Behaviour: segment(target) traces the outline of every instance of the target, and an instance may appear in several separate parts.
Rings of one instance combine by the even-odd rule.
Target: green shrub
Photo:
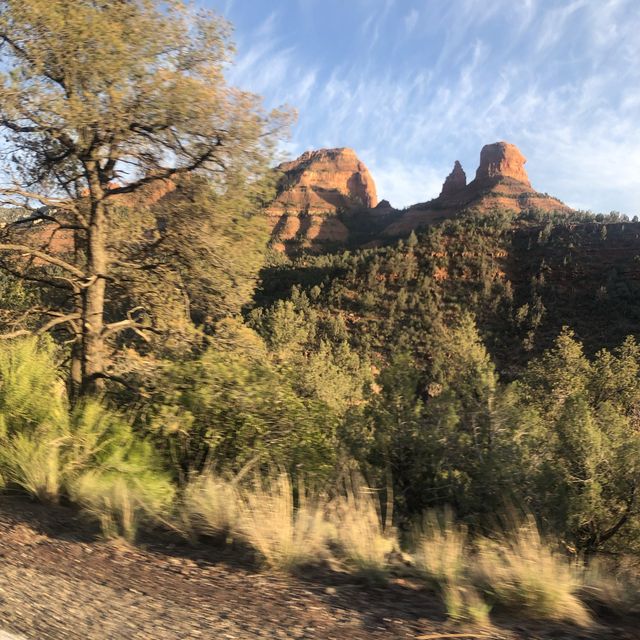
[[[163,448],[175,469],[181,474],[200,473],[210,462],[226,472],[234,473],[257,458],[267,467],[271,464],[289,469],[298,468],[310,475],[328,475],[336,456],[335,417],[325,404],[299,395],[286,375],[264,360],[256,360],[253,353],[247,354],[211,349],[197,360],[171,366],[162,385],[163,391],[153,412],[151,427],[159,446]]]
[[[68,439],[68,411],[64,385],[59,375],[53,343],[47,339],[23,338],[0,344],[0,473],[3,483],[19,487],[43,501],[58,502],[63,482],[64,447]]]
[[[70,409],[58,371],[55,350],[50,342],[28,338],[5,343],[0,351],[0,473],[5,484],[18,486],[40,500],[55,502],[64,494],[99,518],[106,536],[120,535],[133,540],[137,523],[143,519],[158,518],[168,510],[174,491],[168,475],[161,470],[158,457],[149,444],[134,435],[130,422],[95,399],[86,401]]]
[[[67,421],[67,404],[64,383],[59,373],[55,349],[52,342],[46,339],[24,338],[0,343],[0,438],[7,438],[17,433],[32,433],[36,430],[44,428],[65,428]]]

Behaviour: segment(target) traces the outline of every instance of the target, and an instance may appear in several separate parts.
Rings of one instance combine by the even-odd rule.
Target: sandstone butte
[[[440,196],[430,201],[413,205],[398,215],[382,233],[387,236],[398,236],[406,234],[415,229],[454,216],[465,209],[473,209],[481,212],[499,208],[505,209],[520,213],[532,208],[545,211],[572,212],[570,208],[554,197],[535,191],[532,186],[525,168],[526,158],[515,145],[502,141],[483,146],[480,155],[480,161],[474,180],[467,184],[465,174],[459,162],[455,162],[453,170],[445,181]]]
[[[416,204],[402,211],[395,210],[386,199],[378,203],[374,181],[366,167],[358,158],[353,150],[345,148],[308,151],[294,161],[281,164],[278,168],[282,175],[276,198],[267,210],[276,248],[284,251],[286,242],[295,239],[308,246],[326,243],[345,243],[349,238],[348,218],[336,214],[366,211],[371,217],[372,226],[384,221],[382,236],[402,236],[413,230],[443,219],[451,218],[467,208],[485,212],[497,207],[519,212],[534,208],[546,211],[572,211],[559,200],[534,190],[525,169],[526,158],[515,145],[503,141],[485,145],[482,149],[475,179],[467,184],[467,177],[459,161],[455,161],[453,169],[444,182],[440,195],[431,201]]]
[[[350,231],[338,217],[338,213],[360,210],[374,210],[377,204],[377,197],[375,184],[367,168],[352,149],[346,148],[307,151],[295,160],[278,165],[278,169],[282,174],[275,200],[267,210],[277,249],[285,249],[282,243],[298,237],[309,243],[335,242],[342,243],[347,240]]]

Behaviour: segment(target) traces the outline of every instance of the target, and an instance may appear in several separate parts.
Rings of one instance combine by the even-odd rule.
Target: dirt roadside
[[[98,541],[95,530],[72,510],[62,507],[53,509],[11,498],[0,498],[0,629],[24,636],[28,640],[183,640],[187,639],[236,640],[262,639],[343,640],[414,639],[422,635],[437,637],[462,631],[447,621],[442,606],[434,596],[398,578],[382,589],[357,584],[348,574],[330,573],[317,576],[296,577],[268,575],[228,551],[148,542],[144,547],[132,548]],[[510,640],[601,638],[621,640],[637,640],[640,635],[627,625],[607,625],[588,633],[567,628],[541,629],[535,625],[505,624],[490,632],[466,636]]]

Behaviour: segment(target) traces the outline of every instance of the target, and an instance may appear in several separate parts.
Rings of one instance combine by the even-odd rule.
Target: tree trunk
[[[83,378],[83,323],[82,319],[83,315],[83,297],[81,289],[74,289],[74,311],[80,319],[80,323],[74,326],[75,331],[74,340],[71,347],[71,353],[70,372],[68,384],[68,389],[69,397],[74,404],[81,395]],[[86,255],[86,239],[85,235],[75,231],[73,240],[74,248],[74,264],[79,264],[79,258],[83,251]]]
[[[70,373],[68,386],[69,396],[73,404],[77,400],[81,393],[82,387],[82,381],[83,369],[82,365],[83,359],[83,340],[82,331],[76,336],[71,348],[71,356]],[[79,310],[82,315],[82,308]]]
[[[108,269],[108,258],[106,244],[106,215],[103,190],[100,182],[97,162],[93,161],[87,164],[87,176],[89,184],[90,210],[89,228],[87,234],[87,268],[89,282],[83,293],[82,328],[82,378],[81,395],[99,394],[104,385],[105,354],[103,337],[106,276]]]

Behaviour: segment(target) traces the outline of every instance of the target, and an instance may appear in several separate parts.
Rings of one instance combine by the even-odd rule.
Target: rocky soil
[[[16,633],[29,640],[156,639],[160,640],[209,639],[213,640],[266,638],[336,640],[442,638],[465,631],[447,622],[439,600],[410,582],[396,577],[388,586],[377,588],[357,583],[348,574],[326,570],[296,577],[268,575],[236,551],[209,547],[195,548],[161,539],[148,540],[141,548],[99,541],[95,528],[66,507],[53,509],[11,498],[0,499],[0,632]],[[520,640],[539,638],[552,639],[603,638],[620,640],[640,637],[630,625],[604,625],[590,633],[559,627],[551,629],[537,625],[499,623],[495,630],[470,633],[459,637]]]

